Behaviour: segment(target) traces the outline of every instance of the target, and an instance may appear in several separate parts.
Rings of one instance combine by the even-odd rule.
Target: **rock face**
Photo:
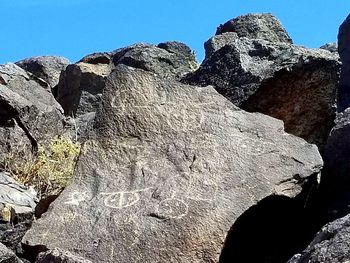
[[[218,262],[221,249],[227,233],[233,223],[244,211],[264,198],[273,194],[293,197],[299,193],[308,176],[318,174],[322,166],[322,161],[316,147],[299,138],[283,132],[283,122],[267,116],[245,112],[236,107],[210,87],[197,87],[189,86],[144,70],[119,65],[108,77],[103,94],[101,106],[96,115],[96,138],[85,143],[76,169],[74,181],[55,201],[49,211],[36,221],[22,241],[26,246],[35,247],[57,248],[74,253],[94,262]]]
[[[350,106],[350,50],[349,46],[350,40],[350,14],[342,24],[339,29],[338,38],[338,50],[342,63],[341,74],[339,83],[338,100],[337,99],[338,113],[343,111]]]
[[[192,71],[197,68],[195,57],[187,46],[178,42],[167,42],[156,45],[138,44],[108,53],[95,53],[84,57],[79,63],[68,66],[62,76],[55,95],[65,111],[65,115],[72,116],[80,115],[96,111],[101,100],[101,95],[104,88],[106,79],[109,74],[117,65],[122,64],[142,69],[160,74],[166,78],[179,78]]]
[[[7,64],[5,65],[0,65],[0,157],[0,164],[4,163],[4,155],[10,151],[18,151],[26,147],[36,149],[39,141],[43,141],[56,135],[62,133],[63,128],[62,121],[63,117],[62,113],[62,109],[50,92],[45,86],[33,76],[14,64]]]
[[[252,39],[261,39],[273,42],[279,42],[292,43],[292,40],[286,31],[276,17],[271,14],[267,13],[268,14],[251,14],[240,16],[234,19],[227,21],[225,24],[221,25],[217,28],[216,35],[218,35],[229,32],[234,32],[240,37],[246,37]]]
[[[286,131],[303,138],[309,142],[317,144],[322,149],[332,126],[335,115],[336,90],[340,65],[337,54],[319,49],[309,49],[293,45],[287,41],[277,40],[268,34],[264,36],[244,34],[240,34],[238,30],[233,30],[234,32],[221,33],[207,41],[205,45],[206,51],[206,57],[199,69],[184,78],[184,82],[200,86],[212,85],[223,95],[236,105],[247,111],[263,113],[284,121]],[[239,23],[240,27],[249,28],[251,18],[238,18],[229,22],[233,24]],[[268,27],[270,23],[261,18],[259,25]]]
[[[0,243],[0,263],[22,263],[22,261],[16,257],[15,253],[8,249],[7,247]]]
[[[49,88],[51,89],[57,85],[59,80],[59,77],[62,71],[69,65],[69,61],[65,58],[57,56],[40,56],[26,59],[16,62],[16,65],[31,73],[38,78],[42,79],[49,84]]]
[[[76,256],[69,252],[58,250],[60,249],[53,249],[52,251],[44,252],[45,253],[40,253],[36,262],[37,263],[86,263],[92,263],[92,262],[81,257]]]
[[[321,46],[320,49],[324,49],[329,51],[333,53],[338,53],[338,46],[336,42],[331,42],[333,43],[328,43],[324,45]]]
[[[321,262],[338,263],[343,263],[350,262],[350,214],[344,217],[328,224],[322,228],[308,247],[300,254],[295,255],[288,263],[317,263]]]

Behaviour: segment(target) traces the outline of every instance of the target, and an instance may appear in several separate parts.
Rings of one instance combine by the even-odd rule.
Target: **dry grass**
[[[80,152],[80,143],[76,143],[67,138],[61,137],[54,137],[46,147],[39,146],[37,154],[28,153],[28,151],[12,151],[6,156],[5,169],[19,182],[28,186],[33,186],[38,193],[40,198],[44,197],[51,194],[58,194],[62,189],[68,185],[72,177],[77,158]]]

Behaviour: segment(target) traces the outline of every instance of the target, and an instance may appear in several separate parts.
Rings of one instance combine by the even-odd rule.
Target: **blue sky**
[[[99,51],[109,51],[138,42],[157,43],[170,40],[176,40],[184,42],[196,51],[199,60],[203,59],[203,43],[214,34],[217,26],[236,16],[248,13],[270,12],[279,18],[293,39],[295,43],[311,47],[318,47],[328,42],[336,41],[337,32],[340,24],[350,12],[350,1],[346,0],[333,1],[317,0],[190,0],[130,0],[126,1],[116,0],[0,0],[1,7],[0,40],[0,63],[13,62],[28,57],[42,55],[61,55],[75,62],[85,55]]]

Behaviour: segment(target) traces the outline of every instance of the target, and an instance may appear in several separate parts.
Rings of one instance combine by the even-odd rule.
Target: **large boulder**
[[[338,113],[343,111],[350,106],[350,49],[349,45],[350,41],[350,14],[341,25],[339,29],[338,38],[338,50],[342,63],[341,74],[339,83],[338,100],[337,99]]]
[[[61,107],[54,98],[50,90],[47,90],[37,78],[16,65],[11,63],[4,65],[0,65],[0,139],[0,166],[3,164],[5,155],[9,152],[17,152],[27,148],[31,148],[36,149],[39,142],[49,140],[54,136],[62,133],[63,127],[62,121],[63,117],[63,111]]]
[[[210,87],[197,87],[189,86],[143,70],[120,65],[108,76],[102,99],[102,104],[96,115],[96,138],[85,143],[78,162],[72,184],[66,188],[45,214],[35,222],[21,242],[27,247],[49,249],[58,248],[78,255],[95,262],[217,262],[227,233],[235,220],[250,207],[269,195],[296,196],[310,176],[318,174],[322,166],[322,160],[316,147],[299,138],[284,132],[282,121],[257,113],[248,113],[239,109]]]
[[[36,57],[33,57],[22,60],[15,63],[17,65],[27,71],[31,73],[35,76],[47,82],[50,89],[54,88],[58,84],[60,75],[63,70],[69,65],[69,60],[63,57],[55,56],[40,56]]]
[[[232,19],[221,25],[217,28],[216,35],[218,35],[229,32],[235,32],[240,37],[245,37],[253,39],[262,39],[267,40],[273,42],[281,42],[292,43],[292,40],[278,19],[268,12],[264,14],[249,14],[240,16],[236,18]]]
[[[333,263],[345,263],[350,262],[350,215],[347,215],[328,224],[321,229],[317,234],[314,239],[308,247],[300,254],[295,255],[293,258],[288,261],[288,263],[318,263],[322,262]]]
[[[117,65],[122,64],[137,68],[139,68],[159,74],[166,78],[179,78],[196,69],[197,65],[195,57],[190,48],[184,44],[177,42],[167,42],[156,45],[142,44],[138,44],[116,50],[112,52],[96,53],[86,56],[77,63],[69,66],[61,76],[60,82],[55,93],[57,99],[63,107],[66,115],[71,116],[76,116],[97,111],[101,99],[101,95],[104,88],[106,79],[109,74]]]
[[[236,105],[250,112],[260,112],[284,121],[286,131],[303,138],[309,142],[317,144],[322,149],[332,126],[335,115],[336,92],[340,65],[337,54],[321,49],[309,49],[291,44],[287,41],[276,42],[273,38],[269,39],[258,36],[240,37],[236,31],[219,34],[207,41],[205,45],[206,51],[206,58],[198,70],[186,76],[184,82],[200,86],[212,85],[223,95]],[[263,26],[264,20],[260,21]]]

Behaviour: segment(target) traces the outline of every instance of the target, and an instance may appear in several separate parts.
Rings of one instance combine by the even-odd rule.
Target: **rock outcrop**
[[[344,217],[328,224],[321,229],[317,234],[314,239],[308,247],[300,254],[295,255],[293,258],[288,261],[288,263],[317,263],[321,262],[338,263],[343,263],[350,262],[350,214]]]
[[[253,34],[243,34],[237,29],[216,35],[205,43],[206,57],[199,69],[184,78],[184,82],[200,86],[212,85],[223,95],[236,105],[247,111],[263,113],[284,121],[286,131],[303,138],[312,143],[316,143],[322,150],[326,141],[335,117],[336,90],[340,65],[337,54],[320,49],[310,49],[293,45],[284,38],[276,40],[277,36],[273,36],[268,33],[260,35],[259,27],[252,27]],[[229,25],[239,25],[239,28],[250,29],[250,21],[256,21],[260,26],[268,29],[271,22],[276,20],[269,16],[249,15],[228,21]],[[271,32],[284,32],[280,24],[276,22],[275,26],[281,29]]]
[[[4,65],[0,65],[0,156],[0,166],[4,165],[5,155],[11,151],[19,151],[27,148],[31,148],[35,151],[40,141],[44,141],[54,136],[62,133],[63,127],[62,121],[63,119],[63,111],[61,107],[54,98],[51,93],[36,77],[14,64],[8,64]]]
[[[258,113],[248,113],[236,107],[210,87],[195,87],[186,85],[145,70],[118,65],[107,79],[95,124],[96,138],[85,143],[77,165],[75,177],[71,185],[65,189],[52,205],[51,209],[39,219],[27,233],[22,241],[27,247],[51,249],[58,248],[64,251],[72,251],[76,254],[94,262],[217,262],[225,238],[233,222],[250,207],[269,195],[296,196],[310,176],[318,174],[322,166],[322,160],[315,146],[283,131],[283,122]]]
[[[48,83],[50,89],[54,88],[58,83],[61,72],[70,64],[69,60],[65,58],[57,56],[39,56],[37,57],[29,58],[16,62],[16,65],[31,73],[38,78]]]
[[[105,85],[106,78],[117,65],[122,64],[160,74],[166,78],[179,78],[192,71],[197,68],[195,57],[187,46],[178,42],[167,42],[156,45],[142,44],[138,44],[107,53],[96,53],[86,56],[77,63],[69,66],[61,76],[60,82],[55,93],[57,99],[60,103],[65,111],[65,115],[72,116],[76,116],[97,111],[101,99],[101,95]]]

